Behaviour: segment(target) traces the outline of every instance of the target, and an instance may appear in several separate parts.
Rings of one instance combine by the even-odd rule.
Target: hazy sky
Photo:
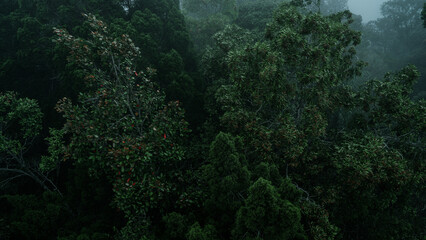
[[[377,18],[381,16],[380,9],[381,4],[387,0],[348,0],[348,4],[350,11],[356,14],[361,15],[364,23],[365,23],[371,20],[375,20]]]

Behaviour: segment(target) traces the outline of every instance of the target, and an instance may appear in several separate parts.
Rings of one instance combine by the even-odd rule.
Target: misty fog
[[[363,19],[363,23],[365,23],[372,20],[376,20],[377,18],[381,16],[380,8],[381,6],[386,0],[348,0],[348,6],[349,10],[355,14],[361,15]]]

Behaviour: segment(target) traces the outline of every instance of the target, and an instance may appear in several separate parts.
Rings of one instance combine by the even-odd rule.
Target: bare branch
[[[12,177],[6,179],[1,182],[0,183],[0,188],[2,188],[6,185],[11,181],[14,179],[24,176],[27,176],[24,174],[18,174],[20,175],[16,175]]]

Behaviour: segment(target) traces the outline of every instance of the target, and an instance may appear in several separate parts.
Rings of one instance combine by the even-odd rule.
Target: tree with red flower
[[[184,149],[182,145],[188,132],[187,128],[188,124],[184,121],[183,111],[176,102],[166,104],[164,95],[152,81],[142,71],[136,72],[133,62],[141,56],[139,50],[126,34],[114,39],[109,35],[107,26],[93,15],[85,15],[91,28],[91,39],[82,39],[74,37],[65,30],[55,29],[58,44],[71,50],[69,60],[80,67],[89,76],[87,80],[88,91],[81,93],[77,102],[73,103],[65,98],[58,102],[57,110],[62,113],[66,121],[63,130],[66,134],[63,156],[74,161],[88,163],[91,174],[104,173],[115,187],[114,203],[122,210],[130,222],[142,219],[148,220],[151,212],[156,212],[174,205],[185,189],[180,186],[183,173],[179,166],[184,165]],[[158,132],[168,132],[169,138],[164,133],[162,139],[158,139]],[[131,177],[119,172],[129,172]],[[150,173],[155,171],[155,175]]]

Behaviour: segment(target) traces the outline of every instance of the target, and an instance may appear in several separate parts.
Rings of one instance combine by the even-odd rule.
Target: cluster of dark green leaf
[[[308,239],[423,239],[425,226],[425,197],[426,101],[413,97],[413,87],[419,78],[419,72],[413,64],[396,71],[403,62],[389,61],[393,71],[382,78],[365,81],[352,88],[354,79],[361,75],[366,64],[357,59],[355,48],[366,50],[350,12],[345,10],[347,1],[318,1],[196,0],[74,1],[23,0],[19,1],[1,1],[0,30],[2,51],[0,55],[0,119],[0,239],[121,239],[125,240],[158,239],[216,240],[223,239],[289,240]],[[384,5],[385,17],[376,23],[391,24],[406,0],[393,0]],[[50,111],[58,99],[55,109],[59,114]],[[376,32],[368,36],[383,36]]]

